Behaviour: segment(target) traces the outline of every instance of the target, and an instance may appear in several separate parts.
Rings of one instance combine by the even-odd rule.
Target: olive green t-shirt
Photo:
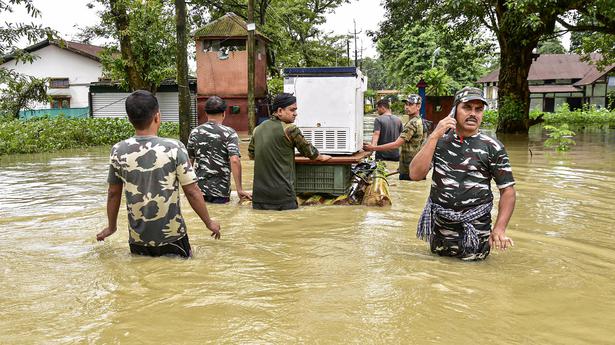
[[[254,160],[253,202],[278,205],[296,201],[296,196],[294,188],[295,172],[295,147],[302,155],[314,160],[319,154],[318,150],[304,138],[300,130],[296,125],[284,123],[273,116],[255,128],[249,146],[249,157]]]

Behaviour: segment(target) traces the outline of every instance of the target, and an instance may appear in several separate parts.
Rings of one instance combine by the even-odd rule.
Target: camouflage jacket
[[[240,156],[239,143],[239,138],[234,129],[214,122],[207,122],[193,129],[190,135],[187,145],[188,154],[190,159],[194,159],[194,166],[198,179],[199,187],[204,195],[212,197],[229,197],[231,186],[231,175],[230,156]]]
[[[136,136],[115,144],[111,150],[109,171],[107,180],[109,184],[124,184],[128,215],[129,235],[129,243],[134,244],[152,246],[159,246],[173,242],[186,235],[186,226],[180,210],[179,191],[179,185],[186,185],[197,182],[196,176],[188,160],[188,155],[183,144],[177,140],[150,136]]]
[[[430,197],[432,201],[444,207],[459,211],[474,207],[492,201],[491,180],[494,179],[499,189],[505,188],[515,184],[508,156],[504,147],[499,141],[479,132],[474,136],[461,139],[453,131],[438,140],[433,159],[433,171]]]
[[[279,205],[297,200],[294,188],[295,172],[294,151],[295,147],[302,155],[314,160],[319,154],[318,150],[304,138],[300,130],[296,125],[285,123],[274,117],[256,127],[250,142],[248,151],[250,158],[254,160],[253,202]]]
[[[409,120],[405,125],[402,132],[399,137],[405,140],[401,147],[399,166],[399,170],[400,174],[409,174],[409,165],[414,157],[419,151],[424,140],[424,134],[422,120],[420,116],[416,115],[409,119]]]

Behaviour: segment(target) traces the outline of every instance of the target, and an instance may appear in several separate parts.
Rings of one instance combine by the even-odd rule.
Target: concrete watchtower
[[[217,95],[226,100],[228,107],[224,124],[233,128],[237,131],[248,131],[248,108],[247,97],[248,93],[247,38],[248,33],[246,22],[234,13],[227,14],[195,31],[197,71],[197,111],[199,124],[207,121],[204,109],[205,102],[211,95]],[[267,57],[266,51],[267,45],[271,41],[260,32],[256,30],[255,59],[255,101],[265,97],[267,90],[266,79]]]

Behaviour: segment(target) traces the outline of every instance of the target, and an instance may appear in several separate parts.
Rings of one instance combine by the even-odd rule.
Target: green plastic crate
[[[295,190],[298,193],[325,193],[338,196],[344,194],[349,186],[351,175],[351,165],[298,165],[296,167]]]

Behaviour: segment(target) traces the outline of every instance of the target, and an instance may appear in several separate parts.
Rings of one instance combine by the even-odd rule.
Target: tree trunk
[[[509,41],[507,46],[501,46],[500,66],[498,86],[498,121],[497,132],[506,133],[527,133],[529,128],[529,120],[530,94],[527,79],[532,61],[531,56],[532,49],[528,47],[522,47],[514,43]]]
[[[532,50],[537,47],[538,42],[544,31],[544,27],[537,27],[532,31],[522,24],[526,21],[526,15],[522,13],[509,8],[507,2],[503,0],[499,0],[496,9],[500,29],[497,33],[500,49],[500,67],[498,83],[498,120],[497,133],[528,133],[530,124],[529,120],[530,94],[527,80],[532,62]]]
[[[114,23],[119,37],[122,60],[125,61],[124,69],[128,78],[128,84],[131,92],[139,89],[143,89],[155,92],[152,88],[142,77],[137,68],[132,48],[132,43],[129,34],[129,18],[125,4],[120,0],[110,0],[109,2],[111,13],[114,18]]]
[[[182,143],[187,144],[190,132],[191,112],[191,104],[188,76],[187,47],[186,18],[186,5],[185,0],[175,0],[176,18],[176,34],[177,40],[176,59],[177,73],[178,95],[179,114],[180,136]]]

